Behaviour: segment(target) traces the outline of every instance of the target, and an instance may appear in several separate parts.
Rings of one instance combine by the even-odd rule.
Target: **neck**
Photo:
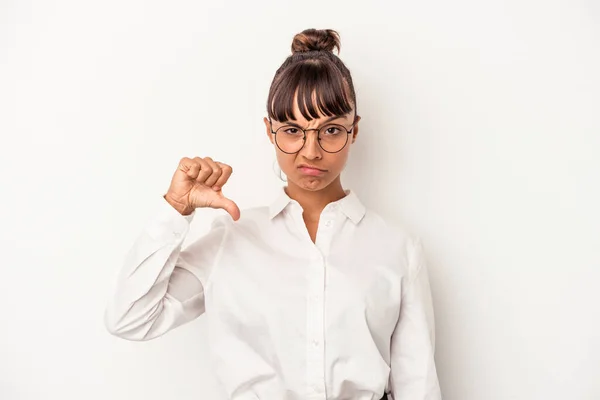
[[[346,196],[339,175],[338,178],[325,188],[317,191],[312,191],[304,189],[290,182],[288,184],[285,190],[288,196],[298,202],[304,211],[304,214],[316,218],[318,218],[327,204],[338,200]]]

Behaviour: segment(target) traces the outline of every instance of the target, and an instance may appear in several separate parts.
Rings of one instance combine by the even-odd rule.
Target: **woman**
[[[420,242],[363,206],[356,193],[342,188],[340,176],[359,131],[356,98],[350,72],[332,50],[341,48],[336,31],[308,29],[294,36],[291,54],[275,74],[267,102],[266,133],[275,150],[280,168],[287,177],[287,185],[269,206],[249,209],[241,213],[237,205],[222,193],[232,171],[231,167],[208,157],[182,158],[167,192],[159,201],[157,214],[133,246],[120,273],[115,292],[108,305],[105,320],[109,332],[129,340],[151,340],[206,313],[212,366],[229,399],[281,400],[286,399],[378,399],[390,392],[395,400],[441,399],[434,359],[434,334],[433,313],[427,273]],[[209,232],[182,250],[181,246],[197,208],[221,208],[229,213],[215,218]]]

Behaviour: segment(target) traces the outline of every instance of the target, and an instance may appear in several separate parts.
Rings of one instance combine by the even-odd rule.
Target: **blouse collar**
[[[325,207],[334,210],[339,207],[339,208],[354,224],[358,224],[365,214],[366,212],[366,208],[353,190],[349,189],[344,191],[346,196],[336,201],[330,203]],[[269,218],[272,219],[280,213],[290,204],[300,204],[295,200],[291,199],[287,194],[284,187],[281,187],[280,192],[276,198],[269,207]]]

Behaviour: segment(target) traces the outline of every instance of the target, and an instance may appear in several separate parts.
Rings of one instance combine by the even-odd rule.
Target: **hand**
[[[240,211],[238,205],[223,195],[222,188],[230,177],[232,173],[232,169],[229,165],[215,161],[208,157],[203,158],[197,157],[192,159],[185,157],[180,160],[178,167],[173,176],[168,192],[164,197],[173,207],[183,215],[189,215],[197,208],[207,207],[226,210],[236,222],[240,217]]]

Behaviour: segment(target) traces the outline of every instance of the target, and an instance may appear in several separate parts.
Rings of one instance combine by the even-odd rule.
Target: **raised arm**
[[[232,169],[229,165],[215,161],[209,157],[192,159],[184,157],[180,161],[171,181],[169,189],[158,205],[156,217],[147,225],[130,250],[116,280],[114,293],[109,299],[104,318],[108,331],[114,335],[131,340],[149,340],[196,318],[204,312],[204,288],[212,267],[217,261],[223,239],[226,233],[226,216],[216,218],[207,234],[182,251],[181,247],[197,208],[209,207],[226,210],[234,221],[240,218],[240,210],[234,202],[223,195],[222,188],[232,174]]]

